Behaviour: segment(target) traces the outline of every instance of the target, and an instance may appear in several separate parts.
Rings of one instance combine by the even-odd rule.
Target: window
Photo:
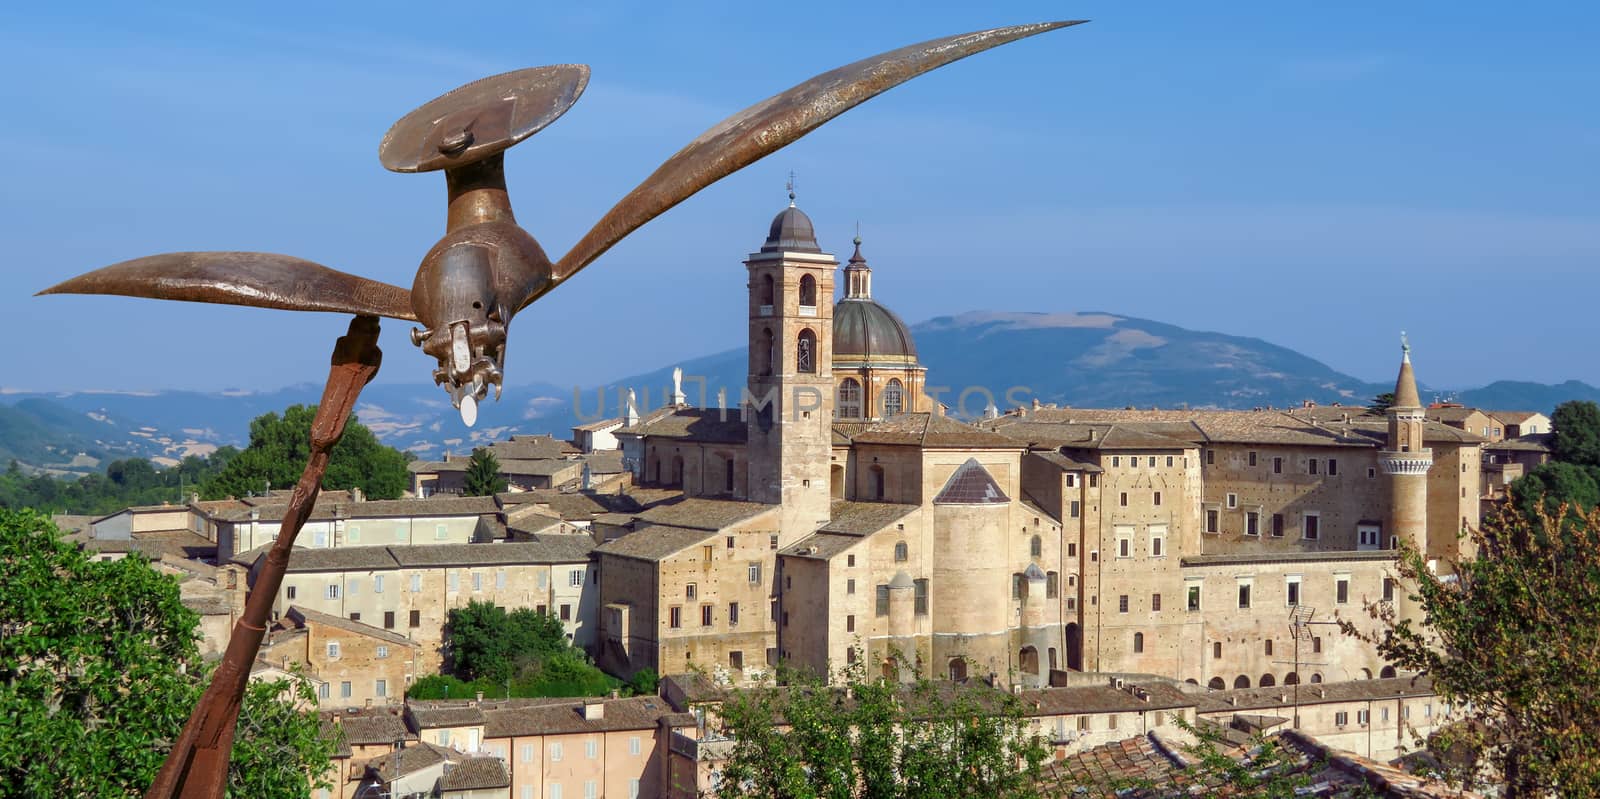
[[[712,626],[714,613],[712,605],[707,604],[701,606],[701,625],[707,627]]]
[[[448,527],[444,524],[437,524],[435,528],[435,536],[436,540],[445,540],[448,536]]]
[[[1313,475],[1317,475],[1319,472],[1319,461],[1315,458],[1310,458],[1308,461],[1308,474]]]
[[[1077,543],[1068,543],[1068,557],[1075,558],[1077,557]]]
[[[629,779],[628,799],[639,799],[641,787],[640,779],[636,778]]]
[[[1021,599],[1025,596],[1026,588],[1026,581],[1024,577],[1021,573],[1014,573],[1012,578],[1013,586],[1013,599]]]
[[[1046,598],[1057,598],[1059,595],[1059,574],[1053,571],[1046,574]]]
[[[1253,451],[1249,451],[1247,454],[1247,465],[1253,467],[1257,465],[1257,452]]]
[[[1313,638],[1312,643],[1312,652],[1315,654],[1322,652],[1322,638],[1319,636]],[[1313,680],[1320,682],[1320,680]]]
[[[318,695],[320,699],[326,699],[330,698],[331,691],[330,690],[330,685],[326,683],[323,683],[318,686]]]
[[[559,618],[563,621],[570,621],[572,616],[571,611],[571,604],[564,603],[559,606]]]
[[[1207,465],[1214,465],[1215,461],[1215,451],[1207,449],[1206,454],[1206,459],[1205,461]]]
[[[1144,652],[1144,636],[1142,632],[1136,632],[1133,637],[1133,652],[1137,654]]]
[[[1303,538],[1307,540],[1318,540],[1320,533],[1320,514],[1316,512],[1306,511],[1303,517]]]
[[[350,621],[361,621],[361,616],[360,612],[353,612],[349,614]]]
[[[352,695],[352,683],[348,681],[342,681],[340,685],[340,698],[350,698]]]
[[[387,697],[387,687],[386,680],[382,679],[377,679],[375,682],[374,695],[377,697]]]
[[[551,762],[561,762],[564,754],[562,742],[551,742],[548,749]]]
[[[1120,595],[1118,603],[1118,613],[1129,613],[1129,595]]]
[[[384,629],[393,629],[395,626],[395,611],[384,611],[383,622]]]
[[[563,792],[563,786],[559,783],[551,783],[549,786],[548,795],[549,799],[564,799]],[[553,758],[553,760],[557,760],[560,758]]]
[[[384,575],[375,575],[373,578],[373,587],[374,593],[384,593]]]
[[[1153,506],[1160,506],[1162,503],[1162,491],[1153,491]]]
[[[914,611],[916,615],[928,615],[929,589],[929,582],[927,578],[914,580],[914,597],[915,609]]]
[[[856,556],[853,554],[849,554],[847,557],[847,567],[854,567],[856,564]]]
[[[1147,460],[1147,465],[1152,468],[1156,466],[1157,460],[1155,456],[1149,456]]]
[[[482,573],[474,572],[471,574],[472,592],[478,592],[482,590]]]
[[[877,616],[883,617],[889,615],[889,608],[890,590],[887,584],[876,585],[875,600],[875,611]]]
[[[1123,538],[1118,541],[1119,552],[1118,553],[1118,557],[1127,558],[1131,556],[1131,540],[1127,538]]]
[[[1241,609],[1249,609],[1251,606],[1251,600],[1252,584],[1248,582],[1241,582],[1237,584],[1238,594],[1238,607]]]
[[[1330,476],[1337,476],[1338,472],[1338,463],[1336,459],[1330,458],[1327,462],[1327,474]]]
[[[340,586],[336,583],[330,584],[326,587],[326,599],[338,599],[340,595]]]
[[[411,610],[409,613],[409,627],[414,628],[418,628],[421,626],[420,621],[420,610]]]
[[[581,587],[583,584],[583,570],[574,570],[569,572],[569,587]]]
[[[459,573],[455,571],[449,571],[447,580],[448,586],[448,590],[453,592],[458,590],[459,586]]]
[[[856,581],[853,577],[847,580],[847,595],[853,595],[856,593]]]
[[[287,600],[294,600],[296,597],[296,587],[291,585],[285,588],[285,596]]]
[[[1220,659],[1222,656],[1222,643],[1219,641],[1213,643],[1213,655],[1214,659]]]
[[[1205,532],[1210,533],[1218,533],[1220,529],[1220,513],[1218,509],[1206,509],[1205,514],[1206,523]]]
[[[1191,583],[1186,586],[1187,600],[1187,610],[1192,612],[1201,610],[1201,586],[1197,583]]]
[[[1300,595],[1301,577],[1297,575],[1286,576],[1286,604],[1291,607],[1299,606],[1300,602]]]
[[[797,372],[810,374],[816,372],[816,335],[811,329],[803,329],[798,336],[796,356]]]
[[[736,602],[730,602],[728,611],[729,625],[737,625],[739,621],[739,604]]]
[[[387,645],[377,645],[375,648],[375,657],[378,659],[386,659],[389,655],[389,649]]]
[[[1070,501],[1069,512],[1069,516],[1072,518],[1078,518],[1080,515],[1080,510],[1081,506],[1080,501],[1076,500]]]
[[[591,740],[585,742],[585,754],[586,758],[592,760],[598,758],[598,742]]]
[[[1247,511],[1245,515],[1245,529],[1244,534],[1247,536],[1259,536],[1260,533],[1259,528],[1260,512],[1256,511]]]
[[[1363,709],[1357,711],[1357,723],[1363,726],[1368,726],[1370,719],[1370,711]]]
[[[1348,724],[1348,713],[1344,711],[1339,711],[1335,713],[1335,725],[1341,727]]]
[[[686,600],[692,600],[696,599],[697,589],[697,585],[694,583],[687,583],[685,586],[685,596]]]
[[[841,418],[857,418],[861,417],[862,389],[861,385],[855,378],[846,378],[841,383],[838,390],[837,414]]]
[[[851,614],[846,616],[846,632],[855,632],[855,616]]]
[[[1336,604],[1348,604],[1349,598],[1349,578],[1346,576],[1336,576],[1335,580],[1336,594]]]
[[[1274,456],[1272,463],[1272,470],[1274,474],[1281,474],[1283,466],[1283,458],[1280,456]]]
[[[760,584],[762,581],[762,565],[759,563],[750,563],[747,569],[748,582],[751,584]]]
[[[1114,469],[1120,467],[1120,456],[1113,456],[1111,460],[1112,462],[1111,464]]]
[[[1161,593],[1154,593],[1151,597],[1151,611],[1161,611]]]
[[[682,627],[681,611],[681,607],[674,606],[669,609],[669,628],[678,629]]]
[[[1274,513],[1272,517],[1272,530],[1271,535],[1274,537],[1284,537],[1284,516],[1280,513]]]
[[[1367,475],[1369,479],[1375,478],[1376,474],[1376,469],[1373,467],[1368,467],[1367,471]]]
[[[1073,488],[1077,487],[1078,479],[1076,474],[1065,474],[1064,482],[1066,488]]]
[[[640,756],[642,749],[641,744],[641,740],[639,736],[631,736],[629,740],[629,753],[633,756]]]
[[[897,379],[891,378],[884,390],[884,416],[893,416],[902,413],[904,404],[902,383]]]
[[[896,543],[894,549],[894,558],[895,562],[906,562],[908,559],[908,546],[906,542],[902,541]]]
[[[410,590],[414,593],[420,593],[422,589],[421,584],[421,574],[412,574],[410,577]]]
[[[1382,587],[1382,601],[1389,602],[1393,602],[1395,593],[1395,583],[1394,578],[1384,577]]]
[[[1264,654],[1267,656],[1273,656],[1273,639],[1266,639],[1264,642]]]
[[[1228,509],[1236,509],[1238,505],[1238,495],[1235,493],[1228,493],[1226,496],[1226,505]]]
[[[1166,530],[1165,526],[1158,527],[1152,526],[1151,530],[1150,549],[1150,553],[1151,557],[1164,557],[1164,537]]]
[[[1031,557],[1036,559],[1042,557],[1042,538],[1035,534],[1030,541],[1030,553]]]
[[[1121,492],[1119,495],[1119,505],[1123,507],[1128,507],[1128,492]]]
[[[336,659],[340,657],[340,643],[336,641],[326,643],[326,654],[328,659]]]

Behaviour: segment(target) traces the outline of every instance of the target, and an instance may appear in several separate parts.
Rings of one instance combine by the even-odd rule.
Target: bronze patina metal
[[[226,787],[228,763],[243,693],[296,538],[316,499],[332,447],[340,438],[360,391],[379,369],[378,316],[420,322],[411,340],[438,363],[433,373],[469,426],[475,422],[477,402],[502,386],[507,328],[514,315],[584,268],[634,230],[714,182],[783,147],[854,106],[912,78],[975,53],[1082,21],[1061,21],[1006,27],[947,37],[901,48],[830,71],[744,110],[714,126],[670,158],[609,211],[561,258],[553,262],[513,216],[504,176],[504,151],[555,121],[580,98],[590,75],[586,65],[557,65],[513,71],[468,84],[427,103],[399,120],[384,137],[378,153],[384,167],[399,172],[445,171],[448,203],[446,233],[422,259],[410,291],[278,253],[176,252],[121,262],[61,283],[40,294],[108,294],[292,310],[349,313],[356,317],[336,346],[329,377],[313,423],[311,458],[292,494],[278,538],[264,560],[220,666],[146,796],[222,797]]]
[[[282,255],[228,252],[167,253],[115,264],[56,285],[40,293],[112,294],[297,310],[334,311],[419,321],[412,341],[435,360],[434,381],[444,386],[467,425],[474,424],[477,402],[502,385],[507,328],[514,315],[584,268],[632,231],[712,183],[777,150],[861,102],[914,77],[977,52],[1078,22],[1060,21],[1007,27],[942,38],[885,53],[830,71],[746,109],[716,125],[673,156],[617,204],[567,253],[554,263],[514,218],[504,178],[503,151],[551,124],[578,100],[587,84],[589,69],[576,64],[511,71],[463,86],[420,107],[397,122],[384,137],[378,154],[385,168],[400,172],[445,171],[448,191],[447,233],[421,260],[411,291]]]

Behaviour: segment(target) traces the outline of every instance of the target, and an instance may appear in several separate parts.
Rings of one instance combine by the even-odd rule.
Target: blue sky
[[[1594,297],[1600,287],[1600,50],[1600,7],[1572,1],[1517,9],[1490,3],[1060,3],[510,4],[388,3],[382,5],[277,3],[254,10],[231,4],[24,4],[0,27],[0,137],[8,167],[0,208],[10,264],[0,274],[0,311],[15,335],[2,387],[34,389],[268,388],[320,378],[344,317],[95,297],[30,297],[39,288],[107,263],[164,250],[225,249],[280,251],[404,286],[443,226],[443,177],[386,173],[375,159],[379,137],[402,113],[444,91],[486,74],[547,63],[582,62],[594,67],[589,91],[563,119],[508,154],[508,175],[519,219],[555,256],[668,155],[726,115],[827,69],[907,43],[997,25],[1068,17],[1094,20],[956,63],[878,98],[666,213],[514,322],[509,345],[507,382],[593,383],[742,343],[743,256],[759,246],[791,169],[825,248],[843,254],[859,219],[880,299],[911,321],[970,310],[1100,310],[1268,339],[1374,381],[1393,375],[1398,330],[1409,329],[1423,382],[1454,388],[1501,378],[1600,382]],[[432,363],[408,343],[405,324],[385,322],[383,382],[428,383]]]

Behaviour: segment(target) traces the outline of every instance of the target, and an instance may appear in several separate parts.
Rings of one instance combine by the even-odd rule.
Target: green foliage
[[[198,618],[181,604],[176,582],[136,556],[109,562],[91,560],[37,512],[0,510],[0,655],[0,784],[10,796],[138,796],[149,784],[205,686],[206,669],[196,646]],[[298,710],[280,694],[291,689],[306,697],[307,682],[254,687],[244,706],[229,779],[233,796],[304,796],[322,776],[337,743],[323,738],[315,714]]]
[[[1395,400],[1395,393],[1391,391],[1387,392],[1383,392],[1374,396],[1367,407],[1367,413],[1371,415],[1385,415],[1394,404]]]
[[[1462,751],[1482,751],[1500,775],[1507,799],[1541,796],[1600,796],[1600,611],[1600,510],[1561,508],[1550,514],[1537,507],[1530,516],[1504,504],[1471,536],[1479,557],[1457,565],[1453,576],[1434,575],[1416,550],[1403,549],[1398,569],[1427,617],[1421,628],[1396,618],[1392,608],[1377,605],[1371,612],[1385,623],[1373,640],[1386,661],[1431,675],[1434,689],[1465,719],[1439,735],[1438,745]],[[1469,784],[1476,777],[1472,769],[1456,766],[1450,776]]]
[[[1588,467],[1600,467],[1600,406],[1591,401],[1569,401],[1558,406],[1551,416],[1553,433],[1552,455],[1555,460]]]
[[[522,608],[508,612],[488,602],[472,602],[466,607],[451,609],[445,631],[454,673],[460,678],[454,683],[443,681],[428,686],[427,690],[460,690],[459,686],[471,686],[466,696],[483,689],[486,696],[504,696],[508,687],[514,696],[590,696],[604,694],[622,684],[594,667],[584,654],[570,644],[561,621],[552,615]],[[419,681],[408,694],[425,699],[417,691],[424,681]]]
[[[646,667],[641,669],[627,682],[627,686],[634,695],[655,695],[659,688],[659,674],[652,668]]]
[[[506,491],[509,482],[499,474],[500,466],[494,453],[485,447],[473,450],[464,478],[464,494],[468,496],[490,496]]]
[[[1047,751],[1041,738],[1030,731],[1020,701],[1009,693],[982,686],[960,686],[923,680],[905,686],[866,677],[860,663],[840,673],[832,688],[810,675],[782,671],[783,687],[765,685],[733,692],[721,705],[722,732],[734,741],[719,776],[718,799],[756,795],[784,799],[836,798],[891,799],[934,796],[1033,797]]]
[[[297,482],[309,458],[311,426],[316,406],[295,405],[287,408],[281,417],[275,413],[264,414],[251,421],[249,446],[230,460],[220,472],[204,484],[202,492],[208,499],[260,493],[270,488],[288,488]],[[409,484],[405,454],[380,443],[371,431],[352,417],[340,441],[333,450],[322,486],[327,489],[347,489],[358,487],[371,499],[397,499]]]
[[[208,457],[188,456],[175,466],[158,470],[149,460],[133,458],[108,463],[104,475],[94,474],[77,477],[54,477],[44,474],[27,476],[15,461],[0,476],[0,507],[38,509],[43,511],[88,514],[108,514],[131,506],[186,502],[191,492],[198,491],[202,482],[216,474],[239,451],[231,447],[222,447]]]

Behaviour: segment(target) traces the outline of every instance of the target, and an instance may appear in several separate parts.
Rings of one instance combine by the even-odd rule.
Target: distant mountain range
[[[929,386],[946,388],[940,399],[954,407],[965,391],[961,412],[980,414],[991,395],[1003,409],[1009,389],[1013,399],[1087,407],[1290,407],[1305,401],[1362,405],[1391,385],[1361,381],[1297,352],[1259,339],[1191,330],[1159,322],[1099,312],[1055,313],[976,312],[936,318],[912,326],[921,361],[929,367]],[[321,386],[304,384],[266,392],[43,393],[11,391],[0,395],[0,457],[61,471],[92,471],[103,459],[136,455],[168,460],[223,444],[245,445],[251,418],[295,404],[317,402]],[[673,364],[582,391],[574,408],[572,392],[547,383],[507,387],[504,403],[484,402],[477,428],[464,429],[439,388],[425,385],[375,385],[364,391],[357,415],[387,443],[431,457],[450,449],[457,452],[516,433],[553,433],[564,438],[574,423],[617,414],[622,391],[633,386],[643,408],[659,407],[668,395]],[[1457,401],[1479,407],[1546,411],[1571,398],[1600,401],[1600,389],[1575,380],[1555,385],[1502,381],[1452,394]],[[747,358],[743,347],[681,361],[689,403],[716,406],[718,388],[726,389],[729,405],[736,405],[745,379]]]

